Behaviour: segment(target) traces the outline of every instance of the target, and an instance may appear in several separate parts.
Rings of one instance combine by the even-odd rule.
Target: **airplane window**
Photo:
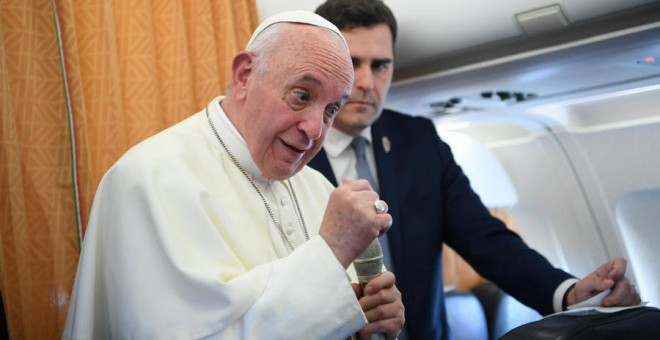
[[[656,307],[660,306],[660,293],[658,287],[660,280],[660,267],[657,263],[657,248],[660,243],[660,228],[657,227],[660,220],[660,189],[650,190],[638,191],[627,194],[617,201],[615,211],[617,222],[620,226],[622,235],[628,252],[630,262],[634,264],[633,269],[637,280],[637,284],[643,300]]]
[[[594,266],[608,259],[598,235],[598,228],[572,163],[557,135],[566,132],[554,131],[540,121],[521,114],[464,114],[436,118],[436,126],[441,137],[451,146],[457,161],[464,169],[473,187],[488,207],[507,207],[520,229],[526,243],[546,257],[550,262],[579,276],[590,274]],[[468,136],[489,151],[471,154],[470,147],[458,143],[468,138],[454,138],[456,134]],[[489,191],[495,185],[509,186],[515,200],[508,199],[505,190]],[[488,169],[484,174],[469,169],[474,167]],[[479,177],[483,177],[486,185],[480,188]],[[502,176],[492,169],[503,170]]]
[[[507,207],[512,207],[517,203],[518,199],[517,194],[509,177],[502,165],[490,149],[486,148],[478,139],[462,133],[445,131],[440,133],[442,139],[450,146],[458,164],[461,166],[464,172],[469,179],[472,187],[487,207],[495,207],[500,208]]]

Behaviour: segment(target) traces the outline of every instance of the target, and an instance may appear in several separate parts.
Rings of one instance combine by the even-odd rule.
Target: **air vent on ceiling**
[[[429,104],[435,114],[440,115],[444,115],[471,112],[480,111],[484,111],[495,108],[502,108],[534,98],[539,96],[533,93],[513,91],[484,91],[479,94],[457,97],[453,97],[447,100],[434,102]]]

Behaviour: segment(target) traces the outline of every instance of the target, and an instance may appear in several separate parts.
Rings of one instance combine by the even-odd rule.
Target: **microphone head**
[[[358,278],[359,283],[365,283],[374,277],[382,273],[383,267],[383,256],[381,247],[378,239],[374,239],[365,251],[357,258],[352,262]]]

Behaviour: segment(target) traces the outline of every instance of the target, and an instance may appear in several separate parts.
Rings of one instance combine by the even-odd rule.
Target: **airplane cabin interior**
[[[660,257],[660,227],[660,109],[660,2],[643,0],[621,2],[592,0],[467,2],[399,1],[385,1],[397,18],[400,29],[395,50],[395,74],[385,107],[409,114],[425,116],[433,120],[440,136],[448,144],[485,205],[494,211],[532,247],[545,256],[556,266],[578,275],[587,275],[599,264],[613,257],[625,257],[629,262],[629,272],[644,300],[651,306],[660,307],[660,268],[656,259]],[[465,339],[483,337],[483,331],[461,324],[466,318],[475,326],[470,297],[459,296],[467,291],[493,303],[493,295],[483,295],[489,288],[480,287],[484,280],[449,249],[444,254],[445,284],[449,290],[459,287],[457,301],[447,299],[449,314]],[[483,305],[488,315],[489,338],[497,338],[516,326],[542,318],[537,313],[504,294],[498,295],[495,307]],[[320,1],[302,5],[292,1],[275,4],[265,0],[259,2],[263,16],[284,9],[314,9]]]
[[[239,338],[291,324],[300,325],[300,316],[316,316],[320,325],[340,314],[352,318],[351,323],[336,322],[348,334],[368,323],[345,280],[341,266],[330,276],[315,275],[328,267],[310,266],[316,273],[300,271],[285,233],[296,237],[298,220],[303,224],[298,237],[310,240],[292,185],[272,186],[264,195],[218,135],[207,106],[205,118],[219,141],[218,160],[207,158],[208,164],[222,165],[230,158],[261,197],[255,196],[251,202],[264,203],[264,222],[271,226],[273,237],[243,237],[240,245],[224,239],[224,222],[234,229],[228,234],[263,231],[257,222],[249,228],[233,228],[242,219],[222,214],[244,204],[240,195],[226,196],[233,177],[212,167],[201,177],[212,178],[218,192],[179,195],[179,188],[193,181],[173,181],[164,193],[178,199],[177,204],[164,205],[163,217],[147,216],[157,209],[145,203],[156,190],[99,191],[116,200],[102,213],[92,204],[99,183],[127,149],[186,118],[198,101],[225,94],[240,61],[231,58],[265,17],[287,10],[314,10],[326,0],[237,0],[230,1],[0,1],[2,144],[0,145],[0,338],[59,339],[64,328],[84,325],[66,314],[88,294],[98,298],[70,314],[92,320],[80,329],[111,338],[133,329],[111,328],[128,320],[150,331],[166,332],[160,325],[179,327],[175,322],[152,322],[147,315],[172,312],[172,320],[195,319],[184,334],[209,340],[228,329]],[[441,140],[449,145],[472,188],[493,216],[549,260],[549,263],[581,278],[613,257],[627,259],[627,275],[644,302],[629,309],[652,308],[656,330],[660,334],[660,0],[383,0],[396,17],[399,29],[394,49],[394,74],[384,107],[432,121]],[[431,280],[406,280],[414,294],[421,290],[417,282],[440,282],[438,258],[442,255],[443,281],[414,302],[429,302],[423,314],[431,333],[448,329],[440,324],[446,314],[454,340],[529,339],[529,333],[517,337],[515,331],[552,318],[541,316],[480,275],[446,244],[441,255],[437,251],[430,257],[413,256],[437,261],[412,274],[436,274]],[[89,234],[106,239],[90,246],[103,255],[86,262],[89,288],[78,296],[71,294],[89,216],[122,215],[130,191],[136,199],[131,207],[145,214],[121,241],[104,230]],[[172,284],[174,294],[159,294],[159,289],[144,289],[123,301],[102,289],[119,281],[115,294],[147,280],[116,280],[106,262],[117,267],[145,264],[130,273]],[[428,219],[434,225],[450,220],[450,233],[418,233],[398,240],[420,239],[429,234],[439,236],[425,239],[432,247],[449,234],[450,240],[469,241],[462,249],[478,250],[488,247],[492,240],[478,237],[458,237],[455,226],[468,215]],[[464,205],[483,212],[470,235],[498,235],[508,248],[532,253],[485,212],[475,199]],[[524,285],[524,278],[539,278],[509,264],[511,261],[495,261],[499,267],[478,267],[509,280],[509,289],[535,286],[527,300],[542,295],[536,285]],[[217,151],[206,146],[188,148],[162,148],[195,164],[151,162],[161,168],[201,169],[199,158],[188,153]],[[248,151],[240,151],[237,158],[255,157],[215,98],[220,131],[233,131],[229,141]],[[290,294],[327,302],[344,301],[355,309],[351,314],[313,306],[318,315],[294,308],[312,306],[305,299],[290,301]],[[310,150],[269,133],[252,133],[249,137],[267,137],[273,148],[303,155]],[[155,242],[152,257],[135,235],[151,235],[185,244],[174,250]],[[221,213],[186,219],[168,209],[218,209]],[[156,227],[144,232],[151,221],[203,229],[203,222],[212,225],[201,233]],[[231,251],[242,246],[244,238],[259,254],[249,256],[249,264]],[[553,311],[566,304],[566,291],[548,284],[547,296],[555,289]],[[532,254],[528,257],[563,281],[567,276]],[[272,197],[273,207],[292,214],[289,222],[276,218],[266,200]],[[318,201],[319,194],[305,177],[307,203]],[[315,285],[295,286],[282,279],[316,278]],[[191,309],[156,308],[153,302],[178,303]],[[214,262],[194,251],[210,249],[222,259]],[[336,291],[346,285],[344,294],[318,294],[320,284]],[[465,185],[452,203],[474,197]],[[185,286],[175,279],[168,280],[178,272],[193,277]],[[426,206],[430,212],[445,212],[446,202]],[[169,253],[183,254],[187,267],[167,257]],[[479,262],[506,247],[472,256]],[[373,216],[372,201],[355,205]],[[148,260],[163,260],[163,277]],[[113,253],[102,244],[131,245]],[[134,225],[119,218],[105,228]],[[347,58],[340,74],[347,80],[351,68]],[[378,227],[336,222],[342,228]],[[276,251],[273,240],[284,241],[282,255]],[[406,194],[419,192],[416,177]],[[324,89],[343,88],[315,79]],[[320,333],[327,330],[309,322],[307,328]],[[184,311],[208,312],[208,320]],[[217,198],[236,200],[228,209]],[[115,168],[110,177],[130,176]],[[292,171],[287,177],[318,174]],[[312,182],[329,193],[327,182]],[[419,249],[415,243],[397,254]],[[300,117],[291,114],[284,119],[293,123]],[[188,130],[176,130],[183,142]],[[207,183],[188,185],[209,190]],[[429,123],[427,140],[435,140]],[[482,220],[492,228],[475,228]],[[189,247],[183,241],[206,242]],[[550,310],[550,299],[538,303]],[[250,83],[278,88],[259,80]],[[423,197],[425,203],[441,188]],[[418,204],[408,210],[419,216]],[[225,272],[225,263],[237,263]],[[275,95],[262,96],[275,103]]]

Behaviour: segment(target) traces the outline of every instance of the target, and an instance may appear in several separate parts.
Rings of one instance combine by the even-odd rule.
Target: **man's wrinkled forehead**
[[[311,25],[327,29],[333,32],[339,36],[347,50],[349,50],[348,45],[343,36],[335,25],[318,15],[312,12],[300,10],[288,11],[279,13],[266,18],[255,30],[247,44],[246,49],[249,49],[251,45],[257,37],[262,32],[271,25],[278,23],[298,23]]]

